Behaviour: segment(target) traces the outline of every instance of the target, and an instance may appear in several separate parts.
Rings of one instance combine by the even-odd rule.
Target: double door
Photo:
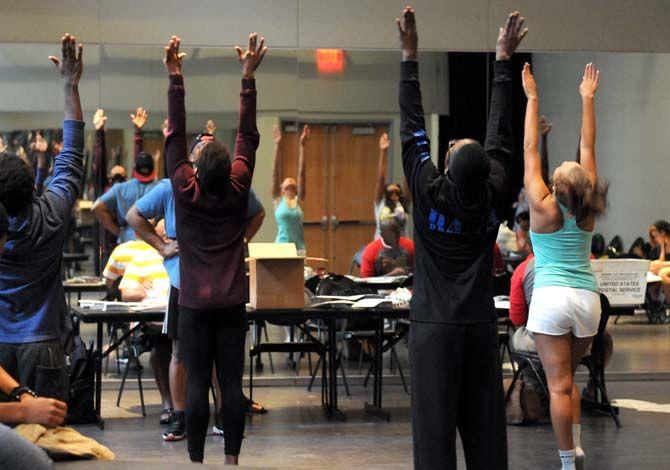
[[[327,266],[330,271],[340,274],[348,274],[354,254],[372,240],[375,232],[374,193],[377,178],[379,151],[379,139],[384,132],[388,132],[388,124],[335,124],[310,123],[311,137],[305,148],[306,182],[305,200],[301,202],[304,213],[304,230],[307,255],[311,257],[321,257],[329,260]],[[299,133],[304,123],[297,126],[292,125],[286,126],[282,143],[281,177],[297,177]]]

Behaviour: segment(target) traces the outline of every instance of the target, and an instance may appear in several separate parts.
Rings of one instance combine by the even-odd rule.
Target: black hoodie
[[[509,61],[497,61],[494,66],[494,77],[485,148],[490,161],[490,174],[479,191],[465,191],[458,189],[448,176],[440,174],[430,158],[430,143],[426,134],[418,75],[418,63],[414,61],[401,62],[400,100],[402,153],[404,171],[413,196],[413,210],[415,250],[414,287],[411,318],[415,321],[460,324],[470,324],[496,321],[493,294],[492,274],[493,250],[500,222],[497,214],[503,214],[508,202],[506,185],[508,167],[512,152],[512,67]]]

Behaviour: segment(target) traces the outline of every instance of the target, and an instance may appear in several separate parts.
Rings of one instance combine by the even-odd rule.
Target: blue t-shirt
[[[133,229],[127,223],[125,219],[127,212],[133,204],[157,185],[156,181],[148,183],[143,183],[133,178],[131,180],[113,185],[106,193],[102,195],[99,199],[108,209],[111,213],[115,214],[118,223],[121,230],[116,243],[120,244],[128,241],[135,240],[135,234]]]
[[[32,202],[18,214],[9,218],[9,228],[4,252],[0,257],[0,343],[25,343],[57,339],[71,328],[63,290],[61,268],[63,247],[67,232],[67,227],[72,209],[80,192],[83,172],[84,122],[66,119],[63,124],[63,147],[61,153],[55,157],[53,176],[43,195],[34,198]]]
[[[166,178],[159,181],[154,188],[136,202],[135,205],[139,213],[147,219],[164,218],[165,228],[167,237],[171,239],[177,239],[176,230],[175,205],[172,187],[170,180]],[[175,256],[164,260],[164,266],[168,274],[172,286],[179,288],[180,284],[179,261],[179,256]],[[248,210],[247,217],[252,218],[262,210],[263,206],[253,190],[250,188],[249,195]]]

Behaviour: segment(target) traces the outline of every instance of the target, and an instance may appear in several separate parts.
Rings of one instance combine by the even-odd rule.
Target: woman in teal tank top
[[[580,394],[574,383],[574,372],[581,359],[587,352],[597,331],[601,313],[597,282],[590,266],[590,247],[596,218],[604,212],[607,188],[598,182],[595,153],[595,123],[594,96],[598,86],[599,73],[592,64],[587,64],[579,90],[582,100],[582,121],[579,162],[564,162],[554,171],[552,193],[541,176],[541,164],[538,149],[538,98],[536,84],[529,65],[525,64],[522,75],[523,85],[527,98],[524,143],[524,182],[530,207],[532,244],[535,255],[535,281],[527,328],[534,333],[535,342],[546,375],[550,393],[550,411],[563,469],[583,469],[585,456],[580,441]]]
[[[305,147],[310,137],[311,133],[309,126],[305,125],[300,136],[300,146],[298,162],[298,181],[290,177],[285,178],[280,186],[280,159],[279,150],[282,134],[279,125],[275,125],[273,129],[273,136],[275,144],[272,179],[272,193],[275,209],[275,217],[278,228],[275,243],[294,243],[300,254],[305,254],[305,248],[303,222],[304,216],[300,203],[305,197]]]

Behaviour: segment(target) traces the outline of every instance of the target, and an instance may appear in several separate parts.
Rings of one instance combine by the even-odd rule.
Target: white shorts
[[[527,328],[530,332],[558,336],[571,332],[579,338],[596,336],[601,316],[601,306],[599,294],[588,290],[556,286],[534,288],[530,307]]]

